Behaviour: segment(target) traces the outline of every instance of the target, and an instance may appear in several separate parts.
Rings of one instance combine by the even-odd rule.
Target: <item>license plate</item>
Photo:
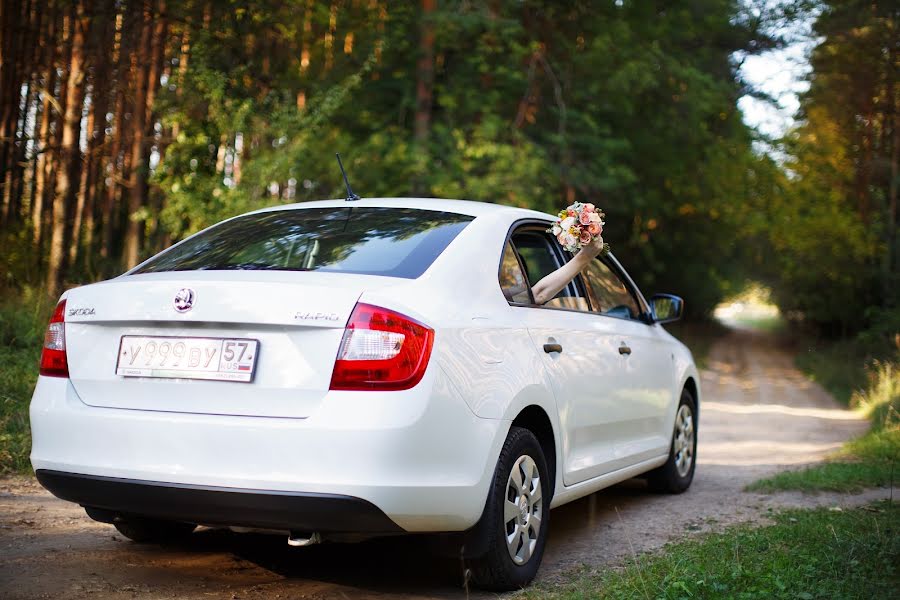
[[[153,336],[121,336],[115,374],[126,377],[178,378],[244,382],[252,382],[254,375],[259,346],[258,340],[233,338],[166,337]]]

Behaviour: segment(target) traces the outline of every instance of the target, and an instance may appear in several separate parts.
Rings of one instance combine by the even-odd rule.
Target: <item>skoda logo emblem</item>
[[[195,295],[192,289],[184,288],[177,292],[174,299],[174,306],[175,310],[182,313],[191,310],[194,302]]]

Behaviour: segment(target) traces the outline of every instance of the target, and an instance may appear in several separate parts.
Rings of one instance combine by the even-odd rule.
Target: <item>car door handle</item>
[[[547,343],[543,345],[543,349],[545,353],[551,353],[555,352],[560,353],[562,352],[562,346],[557,343]]]
[[[632,351],[631,348],[623,343],[619,348],[618,350],[621,356],[622,355],[630,355]]]

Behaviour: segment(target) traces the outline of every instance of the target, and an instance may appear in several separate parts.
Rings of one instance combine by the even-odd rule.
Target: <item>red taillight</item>
[[[58,377],[69,377],[66,352],[64,321],[66,301],[62,300],[57,306],[51,318],[45,335],[41,357],[40,368],[40,375]]]
[[[330,390],[402,390],[412,388],[420,381],[427,367],[434,339],[434,331],[426,326],[391,310],[360,303],[355,308],[346,327],[335,364],[330,386]]]

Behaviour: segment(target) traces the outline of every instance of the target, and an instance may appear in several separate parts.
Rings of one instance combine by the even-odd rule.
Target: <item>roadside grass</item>
[[[799,336],[791,344],[796,352],[795,365],[812,380],[820,384],[837,400],[845,406],[849,406],[854,393],[867,382],[867,364],[872,360],[871,346],[855,340],[846,340],[835,342],[821,341],[811,337]]]
[[[560,583],[539,584],[521,593],[518,598],[559,600],[592,599],[683,599],[728,598],[751,600],[759,599],[894,598],[900,584],[900,507],[889,502],[868,507],[838,511],[825,508],[789,511],[775,515],[775,525],[759,527],[744,525],[729,528],[722,532],[668,544],[662,552],[630,558],[622,569],[605,569],[598,572],[582,571]]]
[[[868,433],[847,443],[825,463],[794,471],[789,471],[755,482],[747,487],[747,491],[770,492],[783,490],[856,492],[868,487],[893,486],[900,475],[897,471],[900,460],[900,361],[876,363],[869,371],[869,385],[865,390],[854,392],[849,403],[871,420],[871,428]]]
[[[47,301],[42,301],[39,293],[27,291],[14,299],[10,298],[0,301],[0,474],[30,472],[29,457],[31,442],[28,413],[29,403],[37,377],[41,345],[44,329],[52,308]]]

